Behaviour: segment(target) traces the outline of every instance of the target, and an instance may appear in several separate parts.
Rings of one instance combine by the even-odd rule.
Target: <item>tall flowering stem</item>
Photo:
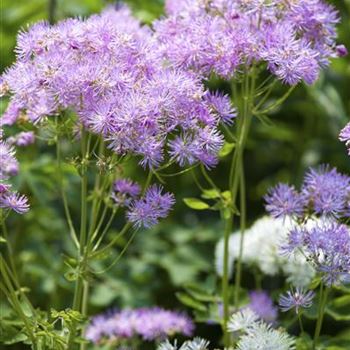
[[[241,275],[241,267],[245,222],[245,195],[244,166],[243,161],[244,151],[253,115],[252,113],[254,101],[255,87],[255,70],[253,65],[251,76],[247,71],[242,86],[242,96],[243,102],[241,106],[238,106],[240,111],[240,118],[238,118],[237,141],[234,153],[232,158],[229,182],[229,187],[231,194],[232,209],[236,206],[237,195],[239,190],[241,191],[240,206],[241,217],[240,224],[241,231],[240,250],[237,266],[237,271],[235,281],[234,304],[236,308],[238,306]],[[234,211],[232,210],[229,216],[226,220],[224,236],[223,272],[222,285],[222,294],[224,314],[223,324],[224,338],[225,346],[229,346],[230,341],[227,329],[227,324],[229,320],[230,313],[229,308],[230,303],[229,288],[229,237],[232,231],[234,216]],[[234,87],[232,90],[235,91]]]

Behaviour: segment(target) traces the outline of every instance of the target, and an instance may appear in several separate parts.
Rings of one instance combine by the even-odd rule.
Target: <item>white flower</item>
[[[177,350],[177,348],[176,344],[172,345],[169,341],[168,338],[167,340],[158,345],[157,350]]]
[[[295,349],[295,340],[284,331],[274,329],[265,323],[261,322],[257,322],[252,324],[252,326],[248,328],[246,334],[240,337],[240,339],[237,345],[237,350],[291,350]]]
[[[227,327],[229,332],[233,332],[240,331],[240,330],[245,331],[255,323],[259,320],[259,316],[254,313],[251,309],[247,308],[244,309],[233,314],[230,319],[228,323],[228,327]]]
[[[275,219],[271,217],[265,216],[255,222],[250,228],[245,231],[242,260],[244,264],[258,266],[261,271],[266,275],[275,276],[281,271],[285,273],[289,282],[295,286],[304,287],[310,283],[315,274],[314,270],[302,256],[288,257],[280,255],[279,250],[281,243],[285,240],[292,225],[291,221],[280,219]],[[239,232],[236,232],[229,237],[229,272],[231,276],[233,272],[233,265],[239,254],[240,238]],[[223,253],[224,247],[223,240],[220,240],[216,247],[215,260],[216,258],[216,269],[218,274],[222,276],[223,268]]]
[[[287,259],[286,263],[282,265],[282,269],[284,273],[287,277],[287,282],[297,287],[306,287],[315,276],[315,271],[311,264],[307,262],[305,257],[299,252],[296,252]]]
[[[208,350],[208,347],[210,343],[207,340],[197,337],[192,340],[187,341],[179,348],[178,349],[177,344],[176,340],[173,346],[167,339],[166,341],[161,343],[157,348],[157,350]]]
[[[207,340],[197,337],[193,339],[193,340],[185,342],[181,348],[180,350],[208,350],[209,342]]]

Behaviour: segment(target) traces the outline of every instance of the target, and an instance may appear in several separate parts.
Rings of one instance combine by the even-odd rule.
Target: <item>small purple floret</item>
[[[297,314],[300,312],[300,309],[308,308],[311,307],[315,294],[313,291],[308,291],[306,292],[299,288],[296,288],[296,290],[292,290],[287,292],[286,294],[281,296],[279,300],[279,305],[282,311],[285,312],[290,311],[288,310],[294,309]]]

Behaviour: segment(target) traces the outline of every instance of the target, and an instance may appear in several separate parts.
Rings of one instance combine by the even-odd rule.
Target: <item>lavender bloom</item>
[[[23,195],[13,192],[6,192],[0,195],[0,208],[9,209],[14,211],[18,213],[18,214],[22,214],[26,213],[29,209],[28,199]]]
[[[79,121],[89,132],[101,135],[113,151],[121,155],[129,154],[140,157],[140,164],[144,167],[158,167],[165,158],[169,141],[184,133],[190,133],[197,151],[189,154],[190,159],[186,160],[173,158],[182,165],[193,162],[202,162],[208,167],[216,163],[217,154],[222,144],[218,126],[223,121],[227,122],[235,116],[227,96],[216,96],[210,104],[208,100],[210,93],[205,90],[199,77],[187,71],[164,64],[164,59],[159,53],[159,45],[154,38],[151,30],[132,17],[130,10],[125,6],[118,6],[117,10],[111,7],[99,14],[85,19],[67,19],[53,26],[41,21],[18,35],[16,50],[18,60],[2,76],[0,86],[2,92],[11,95],[3,124],[13,124],[22,115],[35,124],[65,110],[71,110],[78,115]],[[213,136],[211,142],[204,140],[204,136]]]
[[[13,147],[4,141],[3,142],[0,138],[0,180],[5,180],[9,178],[11,176],[17,175],[18,171],[18,163],[15,157],[15,151]]]
[[[154,24],[156,34],[163,56],[176,67],[193,70],[205,76],[209,76],[213,72],[224,78],[229,79],[240,71],[240,66],[249,65],[254,61],[258,63],[266,63],[269,71],[279,79],[288,84],[293,85],[303,81],[309,84],[313,83],[317,78],[321,69],[326,65],[331,57],[336,57],[343,49],[337,49],[335,27],[339,20],[337,12],[322,0],[302,0],[286,3],[282,1],[248,1],[214,0],[209,2],[204,0],[194,1],[167,0],[166,5],[168,16]]]
[[[85,337],[89,340],[97,344],[104,339],[129,339],[135,337],[140,337],[144,340],[149,341],[163,339],[168,336],[172,336],[176,334],[182,334],[187,336],[191,335],[194,329],[194,324],[185,314],[154,307],[156,308],[145,308],[130,310],[125,310],[109,313],[105,315],[99,315],[93,318],[89,326],[86,331]]]
[[[350,177],[339,173],[335,168],[331,169],[327,166],[322,166],[318,169],[310,169],[307,174],[306,173],[302,191],[312,205],[317,214],[340,216],[342,214],[347,215],[347,202],[350,192]]]
[[[250,302],[248,306],[253,312],[263,320],[268,323],[272,324],[276,321],[277,317],[277,308],[273,305],[273,301],[265,291],[253,291],[249,293]]]
[[[137,184],[128,179],[120,179],[116,181],[115,181],[113,185],[112,199],[114,200],[116,204],[121,205],[127,206],[131,203],[132,199],[134,199],[140,194],[141,190],[140,186]]]
[[[347,279],[350,275],[350,235],[348,227],[333,221],[322,221],[318,223],[310,223],[294,229],[289,233],[288,242],[281,248],[286,252],[291,253],[297,249],[301,250],[308,260],[312,263],[316,270],[322,273],[323,280],[328,285],[332,285],[337,284]]]
[[[270,214],[272,216],[276,218],[282,217],[293,216],[302,216],[306,202],[304,197],[297,192],[293,186],[289,186],[285,184],[279,184],[274,188],[270,189],[268,193],[264,198],[266,203],[266,209]]]
[[[7,183],[10,178],[18,173],[18,163],[15,157],[15,151],[13,147],[7,142],[2,140],[3,132],[1,127],[0,130],[0,208],[12,210],[20,214],[26,213],[29,209],[28,199],[23,195],[21,195],[16,192],[11,191],[11,185]]]
[[[127,217],[129,221],[133,223],[135,227],[139,228],[143,226],[143,227],[148,228],[157,224],[160,218],[165,218],[168,214],[175,201],[172,193],[166,193],[162,194],[162,187],[160,186],[154,185],[149,188],[145,194],[141,199],[135,200],[131,203],[129,209],[127,213]]]
[[[343,45],[337,45],[336,48],[336,50],[338,57],[342,57],[347,56],[348,52],[347,48]]]
[[[339,135],[339,140],[343,142],[345,142],[347,149],[348,147],[348,152],[350,156],[350,123],[348,123],[341,131]]]
[[[307,308],[311,307],[315,293],[312,291],[308,291],[306,292],[301,289],[297,288],[294,290],[288,291],[286,295],[283,295],[280,297],[279,304],[280,307],[283,312],[287,312],[288,310],[295,309],[295,313],[299,313],[300,309]]]
[[[35,141],[35,137],[34,132],[30,131],[28,132],[21,132],[16,135],[11,137],[7,139],[7,142],[12,145],[16,145],[20,147],[25,147],[34,143]]]
[[[223,122],[224,123],[230,125],[233,123],[233,119],[237,117],[237,112],[230,102],[228,96],[221,94],[217,92],[213,94],[208,93],[206,96],[206,99],[211,107],[215,113],[217,113],[220,118]]]

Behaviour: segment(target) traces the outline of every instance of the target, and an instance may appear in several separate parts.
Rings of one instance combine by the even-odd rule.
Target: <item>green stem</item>
[[[14,256],[14,255],[11,244],[10,243],[8,234],[6,226],[4,220],[2,223],[2,229],[4,237],[6,241],[6,245],[8,252],[8,256],[11,268],[14,275],[15,280],[19,281],[18,277],[15,263],[13,258]]]
[[[231,233],[233,225],[233,215],[231,214],[229,219],[226,222],[224,234],[224,262],[223,267],[222,288],[223,310],[223,327],[224,341],[225,347],[229,345],[230,341],[230,337],[227,331],[227,326],[229,318],[229,276],[228,271],[229,265],[228,267],[229,259],[229,237]]]
[[[72,240],[77,248],[79,249],[79,243],[73,223],[68,204],[68,202],[64,188],[63,183],[62,161],[61,146],[60,144],[59,131],[57,132],[56,149],[56,153],[57,163],[59,182],[60,191],[62,199],[65,214],[67,223],[69,228],[69,232]],[[57,121],[57,127],[58,125],[58,119]]]
[[[137,230],[135,230],[131,235],[127,242],[120,253],[113,261],[108,267],[100,271],[95,271],[95,274],[102,274],[106,272],[114,266],[122,257],[125,253],[132,242],[137,232]]]
[[[94,232],[96,224],[98,220],[98,215],[100,208],[102,200],[101,198],[102,198],[103,191],[107,181],[104,181],[103,185],[101,187],[101,174],[98,172],[96,175],[94,188],[93,192],[94,196],[90,214],[91,220],[89,233],[89,237]],[[103,157],[104,145],[104,143],[102,139],[100,141],[99,139],[98,158],[99,158]]]
[[[304,333],[304,330],[301,316],[301,312],[298,312],[297,317],[298,315],[298,319],[300,331],[302,333]]]
[[[242,163],[240,167],[241,172],[240,181],[240,238],[239,253],[237,262],[236,267],[235,282],[234,301],[234,305],[236,309],[238,308],[240,288],[241,281],[242,263],[243,250],[244,240],[244,235],[246,227],[246,194],[245,183],[244,168]]]
[[[255,69],[253,65],[252,72],[252,79],[251,86],[249,86],[249,75],[247,71],[246,74],[245,79],[242,85],[243,105],[242,112],[240,116],[237,133],[238,139],[232,159],[229,180],[229,186],[231,193],[231,201],[233,210],[236,206],[236,201],[238,189],[241,182],[241,175],[243,175],[243,155],[252,118],[252,111],[255,89]],[[223,264],[222,293],[224,313],[223,321],[224,343],[225,347],[230,347],[230,338],[227,329],[227,325],[229,318],[229,276],[228,272],[229,254],[229,237],[232,232],[234,213],[232,209],[231,215],[226,220],[224,238],[224,245]],[[236,277],[235,290],[239,291],[239,281]],[[237,264],[241,264],[240,259]]]
[[[81,152],[82,156],[81,173],[81,216],[79,248],[79,259],[78,274],[76,282],[72,309],[80,312],[82,307],[83,287],[87,263],[86,245],[87,243],[87,187],[88,183],[87,170],[87,166],[89,150],[89,140],[87,140],[87,135],[84,129],[82,127],[81,142]],[[67,349],[72,349],[75,336],[76,336],[77,326],[76,321],[72,326],[68,341]]]
[[[82,315],[86,316],[87,315],[88,307],[89,289],[89,282],[85,280],[83,282],[83,291],[82,302],[82,306],[81,311]],[[87,349],[87,345],[84,341],[80,346],[80,350],[85,350]]]
[[[8,268],[8,272],[16,288],[19,292],[21,296],[26,302],[31,310],[33,314],[35,311],[33,306],[26,295],[23,291],[20,285],[19,279],[16,268],[15,262],[13,258],[14,254],[9,238],[5,222],[4,220],[2,223],[3,234],[6,241],[6,245],[8,250],[8,255],[11,269]]]
[[[326,304],[329,291],[329,289],[325,287],[323,283],[321,283],[320,292],[320,298],[318,310],[318,316],[315,331],[313,343],[313,350],[315,350],[318,343],[319,338],[322,327],[325,309]]]
[[[101,234],[93,248],[93,251],[96,251],[102,242],[106,234],[107,234],[110,227],[114,219],[117,212],[117,209],[114,209],[108,221]],[[93,241],[96,238],[94,234],[93,240],[92,241],[91,239],[91,243],[93,243]],[[96,233],[98,232],[96,229]]]
[[[37,346],[35,336],[27,316],[26,316],[18,299],[17,294],[15,290],[12,285],[10,278],[7,273],[8,269],[9,270],[4,259],[0,254],[0,269],[6,288],[2,288],[3,291],[7,296],[15,310],[19,316],[23,321],[29,337],[32,343],[33,349],[36,350]]]
[[[54,24],[55,22],[55,15],[57,3],[57,0],[49,0],[48,7],[48,20],[50,24]]]
[[[93,257],[106,253],[109,249],[113,247],[114,245],[119,239],[121,237],[125,234],[126,234],[132,225],[130,222],[126,223],[120,232],[113,238],[111,242],[110,242],[105,246],[99,250],[95,251],[89,256]]]
[[[265,114],[266,114],[272,111],[276,108],[280,106],[289,96],[293,91],[295,89],[296,85],[295,86],[291,86],[284,95],[275,102],[270,105],[265,109],[261,110],[257,110],[256,107],[253,112],[258,115]]]

